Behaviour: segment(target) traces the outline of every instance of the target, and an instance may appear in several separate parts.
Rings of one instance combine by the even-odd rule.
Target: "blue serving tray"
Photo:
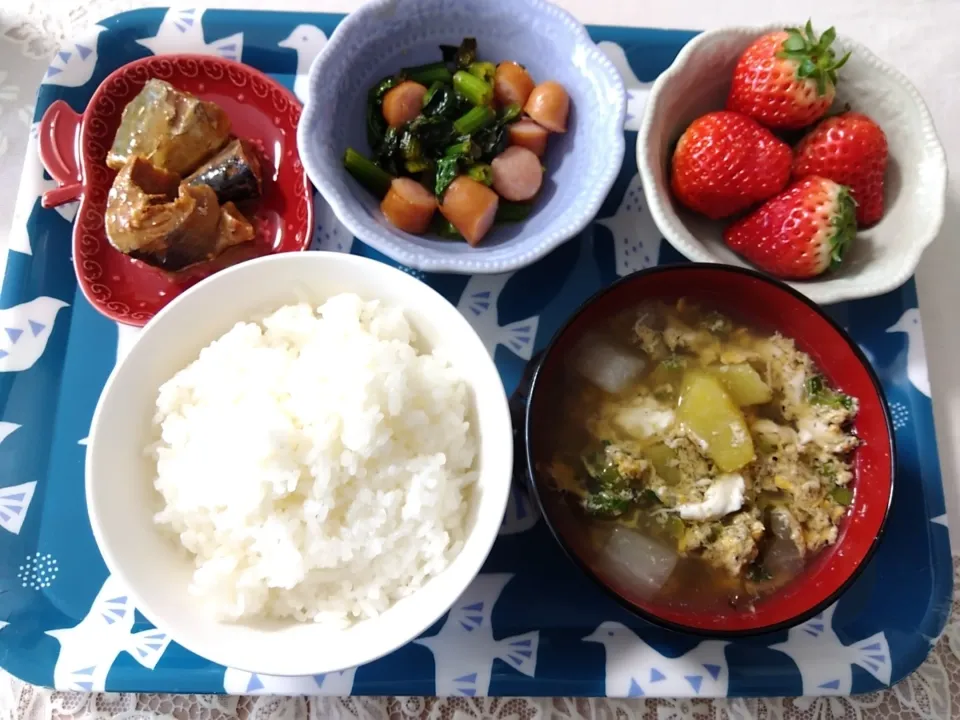
[[[340,673],[299,679],[261,676],[213,665],[172,643],[137,612],[116,580],[109,577],[92,537],[84,504],[84,443],[99,392],[132,333],[97,314],[79,293],[70,259],[72,207],[42,210],[38,195],[52,184],[40,168],[33,139],[23,175],[36,192],[29,200],[27,233],[11,249],[0,298],[0,543],[0,667],[29,682],[67,690],[424,695],[743,696],[843,694],[873,691],[902,679],[922,662],[944,626],[951,605],[952,569],[917,299],[913,281],[882,297],[833,306],[829,312],[856,337],[880,374],[894,414],[899,457],[896,494],[883,544],[867,569],[835,606],[796,629],[729,644],[668,632],[635,619],[610,600],[564,558],[518,485],[500,536],[481,574],[455,608],[421,639],[376,662]],[[508,393],[516,388],[528,359],[544,345],[580,302],[620,275],[654,264],[683,262],[657,232],[644,205],[633,153],[629,151],[617,181],[593,226],[534,266],[502,276],[416,275],[436,288],[470,319],[494,355]],[[82,112],[97,85],[116,67],[153,52],[192,51],[237,57],[301,92],[308,63],[341,18],[322,14],[150,9],[105,19],[95,32],[65,45],[54,59],[37,96],[36,118],[57,98]],[[632,149],[648,83],[664,70],[694,33],[595,26],[590,32],[622,70],[631,95],[626,140]],[[351,238],[320,199],[315,247],[389,260]]]

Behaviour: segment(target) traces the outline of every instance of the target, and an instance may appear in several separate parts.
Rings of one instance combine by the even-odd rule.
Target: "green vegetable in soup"
[[[835,486],[830,492],[830,496],[838,503],[844,506],[848,506],[852,503],[854,495],[852,490],[850,488],[839,486]]]
[[[746,363],[724,365],[713,368],[712,370],[736,403],[742,407],[754,405],[760,405],[770,402],[773,396],[771,388],[764,382],[755,369]]]
[[[663,443],[657,443],[644,449],[643,454],[651,463],[658,476],[665,482],[671,485],[675,485],[681,482],[683,476],[679,468],[677,455],[675,451]]]
[[[706,453],[722,472],[733,472],[752,461],[755,456],[753,442],[743,414],[715,376],[703,370],[688,370],[684,376],[676,418],[693,437],[704,446]]]
[[[814,375],[807,379],[805,386],[807,398],[813,404],[847,409],[852,410],[854,406],[854,399],[844,393],[831,389],[822,375]]]

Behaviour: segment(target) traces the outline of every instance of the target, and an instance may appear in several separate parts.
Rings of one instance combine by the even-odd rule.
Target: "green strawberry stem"
[[[796,74],[799,79],[815,79],[819,95],[826,94],[829,83],[835,86],[837,82],[837,72],[847,61],[852,53],[848,52],[836,61],[836,55],[831,46],[836,37],[835,28],[831,27],[818,38],[813,29],[811,21],[809,19],[804,28],[784,28],[789,35],[782,45],[781,51],[777,53],[777,58],[793,60],[797,64]]]
[[[857,231],[856,220],[856,204],[847,186],[841,186],[836,199],[837,207],[830,222],[835,232],[830,240],[831,256],[831,268],[835,268],[840,265],[846,252],[856,236]]]

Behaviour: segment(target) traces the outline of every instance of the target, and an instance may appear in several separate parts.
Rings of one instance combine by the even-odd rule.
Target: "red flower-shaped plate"
[[[40,122],[39,145],[41,160],[59,187],[43,195],[43,207],[53,207],[80,198],[73,234],[73,260],[81,290],[97,311],[119,322],[141,326],[182,291],[218,270],[242,261],[271,253],[306,250],[312,235],[312,188],[301,163],[296,144],[296,129],[302,109],[292,93],[262,73],[240,63],[209,56],[191,55],[170,55],[144,58],[120,67],[103,81],[80,116],[63,101],[53,102]],[[264,166],[264,188],[252,221],[258,232],[255,241],[232,248],[219,257],[176,273],[166,272],[129,257],[114,249],[105,235],[104,216],[108,194],[116,173],[104,164],[124,108],[151,78],[163,79],[175,87],[221,106],[230,117],[234,135],[252,140],[262,151]]]

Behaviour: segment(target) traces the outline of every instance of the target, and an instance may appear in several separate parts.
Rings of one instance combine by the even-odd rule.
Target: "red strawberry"
[[[838,183],[848,186],[857,205],[857,225],[863,228],[880,221],[884,211],[884,179],[888,158],[888,144],[883,130],[867,116],[850,111],[824,120],[800,141],[797,147],[792,171],[794,180],[813,175],[829,178]]]
[[[747,216],[732,224],[724,233],[724,240],[729,247],[763,270],[779,277],[793,279],[811,278],[840,263],[844,254],[856,235],[855,205],[846,187],[825,178],[812,176],[795,183]]]
[[[838,61],[831,47],[836,35],[834,28],[828,29],[818,40],[809,21],[804,29],[790,28],[761,36],[744,51],[735,67],[731,89],[727,102],[727,109],[741,112],[774,129],[791,129],[804,127],[818,120],[826,113],[834,99],[837,70],[845,64],[851,53],[846,54]]]
[[[788,182],[792,156],[789,146],[753,120],[743,115],[727,111],[707,113],[693,122],[679,139],[672,160],[671,185],[676,198],[686,206],[711,218],[716,219],[732,215],[779,192]]]

